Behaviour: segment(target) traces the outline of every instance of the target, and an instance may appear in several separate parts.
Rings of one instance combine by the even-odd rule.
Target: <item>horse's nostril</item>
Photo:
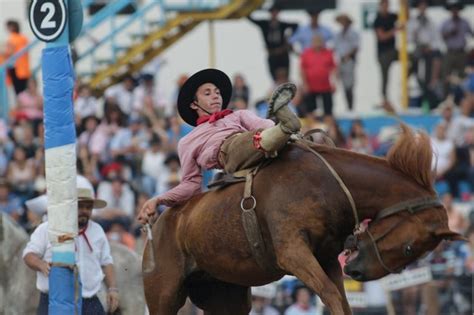
[[[356,280],[360,279],[362,277],[362,273],[356,270],[352,270],[354,271],[351,271],[348,275],[352,278]]]

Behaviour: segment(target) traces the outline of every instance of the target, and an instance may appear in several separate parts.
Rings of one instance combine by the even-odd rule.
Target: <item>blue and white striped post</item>
[[[81,288],[76,266],[74,238],[78,235],[78,220],[76,174],[76,137],[74,121],[73,101],[74,73],[70,53],[69,43],[70,27],[77,29],[78,25],[71,26],[80,22],[79,30],[82,25],[82,9],[80,9],[80,19],[68,17],[68,5],[73,4],[74,8],[80,7],[80,0],[34,0],[30,7],[30,24],[34,34],[41,40],[48,42],[42,53],[42,63],[44,106],[45,148],[46,177],[48,201],[48,234],[52,247],[52,266],[49,277],[49,314],[81,314],[82,302]]]

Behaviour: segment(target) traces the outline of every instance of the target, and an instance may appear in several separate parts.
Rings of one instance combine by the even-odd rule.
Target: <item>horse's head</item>
[[[390,186],[390,192],[379,203],[372,205],[377,209],[371,218],[372,220],[364,232],[358,233],[349,240],[346,245],[350,252],[344,272],[356,280],[365,281],[381,278],[389,273],[399,272],[406,266],[435,248],[443,239],[448,240],[463,239],[462,236],[449,230],[446,210],[437,197],[433,187],[433,173],[431,167],[433,154],[429,137],[424,133],[414,134],[407,125],[401,124],[402,133],[387,155],[388,167],[395,171],[399,182],[385,183]]]
[[[365,231],[356,235],[349,249],[351,252],[344,268],[344,272],[356,280],[363,281],[378,279],[390,273],[400,272],[408,265],[432,250],[443,240],[465,240],[462,236],[448,229],[446,212],[442,204],[436,204],[436,199],[430,199],[423,198],[412,202],[418,202],[418,207],[402,209],[403,205],[394,213],[385,217],[381,217],[370,223]]]

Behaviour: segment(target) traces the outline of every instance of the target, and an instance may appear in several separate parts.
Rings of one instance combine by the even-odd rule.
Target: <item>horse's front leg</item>
[[[326,272],[326,273],[331,280],[336,286],[340,293],[343,300],[343,304],[342,305],[344,310],[344,314],[352,314],[352,312],[346,297],[343,280],[343,276],[341,267],[337,258],[336,259],[330,260],[327,266],[323,266],[323,267]]]
[[[295,233],[291,236],[285,235],[284,238],[280,236],[273,239],[278,266],[282,269],[292,274],[298,278],[317,294],[333,315],[351,314],[349,308],[349,313],[345,313],[343,306],[346,302],[336,286],[326,274],[312,253],[308,245],[299,233]]]

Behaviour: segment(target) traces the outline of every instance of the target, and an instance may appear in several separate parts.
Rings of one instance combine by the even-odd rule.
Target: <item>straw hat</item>
[[[100,209],[106,207],[107,205],[106,201],[100,199],[96,199],[93,194],[92,190],[85,188],[78,188],[78,201],[93,201],[93,208],[98,209]]]

